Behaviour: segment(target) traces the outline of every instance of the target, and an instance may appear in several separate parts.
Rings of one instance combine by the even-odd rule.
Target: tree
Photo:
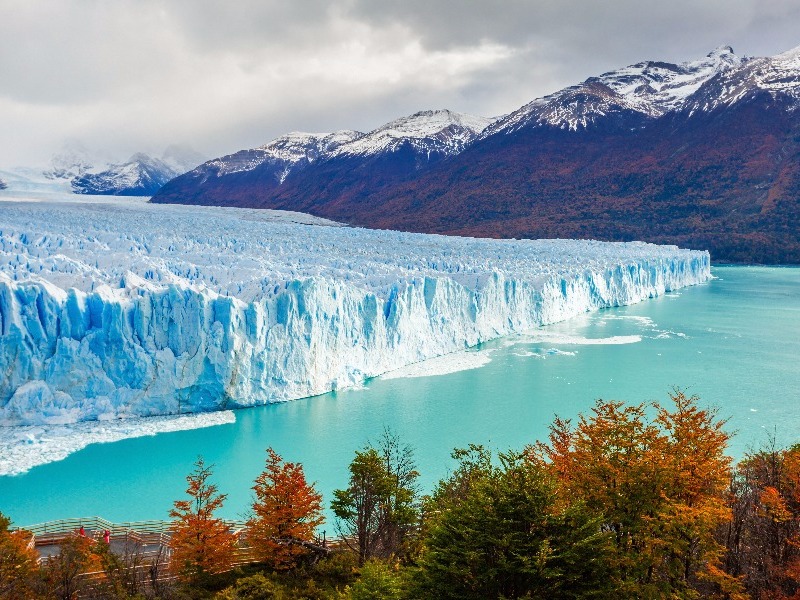
[[[366,560],[378,555],[381,549],[381,538],[385,524],[386,504],[391,492],[393,482],[384,469],[384,463],[375,448],[368,448],[362,451],[357,451],[349,466],[350,476],[349,486],[343,490],[335,490],[331,507],[337,519],[335,526],[339,535],[343,537],[345,544],[357,553],[359,566],[363,566]]]
[[[277,570],[291,569],[300,557],[310,550],[302,544],[313,541],[316,528],[323,523],[321,495],[306,481],[302,465],[295,463],[284,463],[279,455],[269,447],[265,470],[257,478],[253,487],[255,498],[252,506],[253,516],[247,523],[247,537],[259,559],[268,563]]]
[[[725,548],[716,541],[715,532],[731,520],[731,512],[724,499],[731,478],[731,458],[725,454],[730,436],[724,429],[725,421],[717,418],[716,410],[700,409],[697,396],[687,397],[682,391],[675,389],[670,395],[672,410],[659,406],[655,422],[665,434],[667,449],[664,482],[665,503],[657,518],[662,524],[660,551],[664,557],[663,570],[672,587],[686,590],[699,589],[707,596],[712,591],[703,587],[703,582],[715,584],[728,595],[738,595],[740,586],[722,571],[720,561]]]
[[[98,555],[96,545],[99,543],[89,538],[74,534],[60,541],[58,554],[47,559],[43,566],[43,582],[47,595],[61,600],[71,600],[79,593],[87,588],[88,582],[80,576],[86,573],[100,570],[100,559]]]
[[[385,558],[401,554],[409,534],[416,522],[419,511],[415,482],[419,475],[414,465],[411,447],[401,445],[397,437],[387,430],[378,449],[368,445],[363,451],[356,451],[354,459],[349,465],[350,477],[348,488],[335,491],[331,507],[337,518],[335,526],[347,545],[358,554],[359,567],[368,559],[376,557]]]
[[[208,482],[213,470],[200,457],[196,462],[193,470],[187,477],[188,486],[186,490],[189,500],[177,500],[168,515],[174,519],[170,529],[171,534],[170,545],[172,549],[172,567],[184,581],[198,583],[207,575],[221,572],[230,568],[235,546],[235,538],[223,520],[213,516],[222,505],[227,495],[217,493],[218,487]]]
[[[600,521],[592,518],[582,505],[565,506],[558,503],[555,479],[543,468],[519,453],[500,454],[500,466],[487,466],[485,450],[472,446],[473,452],[457,453],[464,461],[450,478],[440,484],[432,503],[439,510],[431,510],[419,562],[416,595],[421,598],[456,600],[545,597],[554,599],[603,597],[610,590],[606,563],[608,536],[600,531]]]
[[[10,519],[0,513],[0,598],[17,598],[21,600],[33,597],[32,580],[38,568],[38,554],[31,544],[32,538],[30,533],[23,531],[11,531],[10,527],[11,523]]]
[[[722,571],[718,562],[724,548],[714,539],[714,532],[731,519],[723,498],[730,472],[730,460],[725,454],[728,437],[715,413],[697,406],[698,399],[676,390],[670,396],[673,406],[671,411],[654,403],[655,419],[649,419],[646,405],[627,406],[620,402],[598,400],[589,417],[581,415],[575,428],[567,420],[557,419],[551,427],[549,444],[539,444],[530,450],[531,458],[552,472],[558,481],[560,494],[566,502],[581,502],[602,519],[603,527],[611,533],[614,544],[614,567],[619,597],[655,597],[694,598],[698,595],[736,597],[740,590],[739,582]]]
[[[407,554],[409,550],[408,544],[412,533],[418,522],[420,508],[418,499],[419,489],[417,482],[419,476],[412,446],[402,444],[399,436],[388,428],[385,428],[377,448],[383,460],[386,473],[393,483],[385,507],[385,525],[383,531],[382,547],[385,557]]]
[[[387,563],[376,560],[370,560],[364,564],[360,570],[360,577],[349,590],[349,600],[400,600],[402,596],[402,581],[396,572],[392,570]]]
[[[782,600],[800,598],[800,445],[778,450],[773,439],[768,446],[747,456],[737,467],[730,487],[730,504],[734,517],[725,532],[727,551],[725,567],[731,575],[743,577],[748,592],[755,598]]]

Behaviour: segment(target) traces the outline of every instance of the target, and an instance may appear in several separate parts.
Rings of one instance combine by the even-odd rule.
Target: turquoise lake
[[[250,486],[263,467],[266,447],[271,446],[287,460],[303,462],[307,475],[329,501],[333,489],[344,486],[353,451],[378,438],[386,425],[415,448],[423,489],[428,490],[451,467],[450,450],[475,442],[500,450],[516,448],[546,437],[553,416],[573,417],[590,409],[597,397],[635,402],[666,401],[673,385],[700,396],[702,405],[717,407],[734,435],[729,451],[736,459],[774,435],[780,445],[800,442],[800,268],[715,267],[713,281],[632,306],[605,310],[547,327],[532,335],[497,340],[477,348],[486,365],[443,375],[371,380],[364,387],[282,404],[237,411],[234,424],[91,445],[64,460],[37,467],[22,476],[0,477],[0,510],[21,525],[59,518],[98,515],[113,521],[165,519],[173,500],[183,497],[186,475],[199,454],[215,466],[215,481],[228,497],[222,514],[233,519],[242,516],[250,500]]]

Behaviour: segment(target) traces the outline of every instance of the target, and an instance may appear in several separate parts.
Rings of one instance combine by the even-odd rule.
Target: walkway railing
[[[30,547],[40,547],[45,555],[40,558],[40,563],[50,560],[44,548],[59,546],[67,537],[77,534],[82,527],[86,536],[97,540],[101,539],[105,531],[109,531],[111,544],[124,544],[127,549],[130,542],[136,545],[137,564],[127,567],[133,577],[139,580],[139,585],[152,588],[156,583],[175,580],[178,576],[170,567],[172,551],[170,547],[170,528],[173,522],[160,520],[114,523],[98,516],[50,521],[29,526],[15,528],[31,533]],[[247,522],[240,520],[224,520],[231,532],[235,534],[238,541],[230,568],[234,568],[259,561],[258,557],[243,534]],[[103,581],[107,576],[103,571],[82,573],[79,577],[90,582]],[[316,545],[329,550],[338,547],[342,540],[331,539],[316,540]]]
[[[21,530],[28,531],[38,538],[55,535],[66,535],[76,532],[82,527],[86,530],[102,532],[108,530],[112,536],[122,535],[133,531],[140,534],[165,534],[169,532],[172,521],[156,520],[114,523],[98,516],[64,519],[45,522],[28,526],[15,528]],[[233,532],[237,532],[244,528],[246,522],[241,520],[225,520]]]

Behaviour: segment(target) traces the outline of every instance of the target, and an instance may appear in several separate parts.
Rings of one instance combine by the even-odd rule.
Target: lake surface
[[[570,418],[590,409],[596,398],[630,401],[666,401],[673,385],[700,396],[703,405],[718,407],[731,432],[736,432],[729,450],[736,459],[774,435],[780,445],[800,442],[800,268],[716,267],[714,281],[632,306],[596,312],[522,336],[498,340],[444,363],[458,361],[478,367],[438,376],[373,379],[359,390],[348,390],[299,401],[237,411],[236,423],[89,446],[59,462],[40,466],[23,475],[0,478],[0,510],[21,525],[59,518],[98,515],[113,521],[165,519],[173,501],[184,496],[185,478],[198,454],[215,465],[215,480],[228,498],[221,514],[231,518],[241,517],[250,500],[250,486],[263,467],[266,447],[271,446],[287,460],[303,462],[308,479],[316,481],[327,505],[334,489],[346,485],[347,467],[355,450],[380,436],[386,425],[415,448],[423,487],[427,490],[452,466],[449,456],[451,449],[476,442],[503,451],[545,438],[554,414]]]

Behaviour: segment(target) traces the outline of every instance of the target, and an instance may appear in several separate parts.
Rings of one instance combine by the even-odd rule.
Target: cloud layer
[[[238,0],[231,2],[200,0],[0,0],[0,166],[10,166],[46,160],[69,137],[120,158],[137,150],[158,151],[170,143],[182,143],[214,156],[261,144],[288,130],[371,129],[395,117],[430,108],[447,108],[489,116],[509,112],[528,101],[595,74],[645,59],[689,60],[703,55],[718,45],[731,44],[739,54],[772,55],[800,44],[800,6],[793,0],[674,0],[670,3],[630,0],[601,3],[588,0],[406,0],[402,3],[384,0]]]

